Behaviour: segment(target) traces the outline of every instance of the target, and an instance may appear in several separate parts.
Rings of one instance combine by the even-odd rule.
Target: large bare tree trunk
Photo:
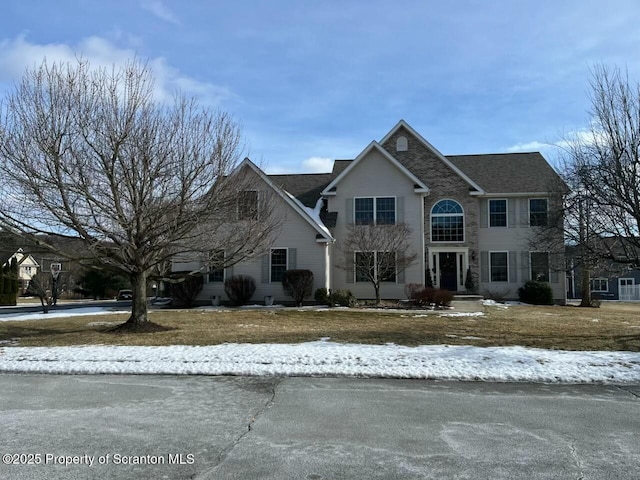
[[[591,296],[590,279],[591,273],[589,269],[584,266],[581,273],[582,274],[581,279],[581,295],[582,299],[580,305],[582,307],[592,307],[591,300]]]
[[[131,280],[133,293],[132,308],[132,312],[130,317],[127,322],[131,327],[137,326],[145,322],[148,322],[147,309],[146,289],[147,285],[147,274],[143,271],[131,275]]]

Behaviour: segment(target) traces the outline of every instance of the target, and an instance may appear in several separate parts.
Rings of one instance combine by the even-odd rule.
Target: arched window
[[[460,204],[456,201],[447,199],[438,202],[431,208],[431,241],[436,242],[464,242],[464,213]]]
[[[397,138],[396,146],[396,150],[399,152],[408,150],[408,141],[406,137],[402,136],[401,136]]]

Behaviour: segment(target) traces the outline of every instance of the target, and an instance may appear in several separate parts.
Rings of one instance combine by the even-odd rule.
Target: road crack
[[[574,463],[577,468],[578,472],[578,476],[576,480],[584,480],[584,467],[578,455],[576,449],[575,442],[573,438],[569,444],[570,453]]]
[[[614,386],[618,389],[631,395],[637,399],[640,399],[640,395],[639,395],[634,392],[623,387],[619,385]]]
[[[258,419],[275,403],[276,391],[278,387],[284,379],[279,379],[275,378],[271,387],[271,394],[269,399],[260,407],[256,413],[251,416],[245,429],[226,446],[221,451],[215,460],[213,466],[206,471],[199,474],[193,475],[193,479],[203,479],[211,478],[211,476],[224,460],[247,435],[253,430],[253,426]]]

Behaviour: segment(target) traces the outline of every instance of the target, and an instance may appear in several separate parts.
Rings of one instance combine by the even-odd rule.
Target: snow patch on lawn
[[[55,318],[62,318],[79,316],[102,315],[113,314],[130,313],[130,309],[106,309],[103,307],[87,307],[85,308],[79,308],[56,310],[51,310],[49,313],[45,314],[41,312],[17,313],[13,314],[0,314],[0,321],[16,321],[39,320],[43,320]]]

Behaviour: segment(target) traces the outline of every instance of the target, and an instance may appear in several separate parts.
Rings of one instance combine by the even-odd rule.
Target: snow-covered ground
[[[519,347],[427,346],[407,347],[390,344],[382,345],[338,344],[325,338],[318,341],[299,344],[226,344],[214,346],[173,346],[151,347],[113,346],[40,347],[0,347],[0,372],[99,374],[191,374],[224,375],[351,376],[432,379],[590,383],[640,383],[640,354],[631,352],[581,352],[557,351]]]
[[[43,320],[55,318],[65,318],[77,316],[82,316],[101,315],[121,313],[130,313],[130,309],[109,309],[102,307],[84,307],[65,310],[53,310],[46,314],[38,312],[3,314],[0,313],[0,322],[7,321],[18,321],[39,320]]]

